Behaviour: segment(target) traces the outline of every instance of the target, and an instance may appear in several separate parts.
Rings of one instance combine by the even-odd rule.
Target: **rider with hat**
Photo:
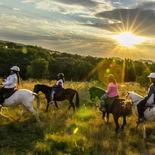
[[[3,85],[1,89],[0,87],[0,107],[2,107],[2,105],[5,99],[4,95],[8,93],[13,91],[16,86],[17,82],[19,85],[19,73],[20,69],[18,66],[14,66],[10,68],[11,71],[9,76],[4,80],[5,81],[0,84]]]
[[[56,83],[52,88],[51,96],[51,100],[50,103],[52,103],[54,99],[54,96],[57,92],[63,88],[63,84],[65,80],[64,78],[64,74],[62,73],[58,73],[57,78],[57,82]]]
[[[138,103],[137,108],[139,114],[139,118],[138,122],[140,123],[143,122],[144,118],[145,104],[146,104],[148,99],[150,98],[152,94],[155,94],[155,73],[149,73],[151,74],[147,77],[151,79],[150,80],[152,83],[149,88],[148,91],[148,95]],[[155,99],[154,102],[155,104]]]

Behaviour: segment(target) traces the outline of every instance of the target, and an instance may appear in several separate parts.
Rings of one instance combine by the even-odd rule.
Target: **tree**
[[[48,74],[48,65],[49,65],[48,61],[44,60],[46,59],[40,58],[36,58],[38,59],[33,60],[30,67],[29,65],[27,68],[27,75],[32,77],[35,78],[39,79],[42,78],[47,78]]]

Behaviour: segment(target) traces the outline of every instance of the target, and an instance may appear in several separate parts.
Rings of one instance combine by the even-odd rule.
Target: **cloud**
[[[73,14],[77,13],[92,14],[100,10],[109,10],[113,8],[111,4],[111,2],[104,0],[24,0],[21,2],[26,3],[31,3],[35,4],[36,8],[44,10],[52,11],[64,14]]]
[[[145,9],[146,10],[151,9],[155,10],[155,1],[148,1],[150,2],[145,2],[139,3],[138,8]]]
[[[18,8],[13,8],[14,11],[20,11],[20,9]]]
[[[56,0],[57,2],[66,4],[71,5],[78,5],[88,7],[97,7],[99,4],[97,2],[90,0]]]
[[[113,21],[113,23],[108,23],[110,22],[104,23],[100,23],[84,24],[87,26],[91,26],[99,28],[108,30],[112,32],[127,31],[131,30],[131,31],[140,35],[154,36],[155,34],[155,28],[154,30],[155,24],[155,11],[151,9],[146,9],[149,8],[150,4],[150,3],[141,3],[141,4],[139,7],[131,9],[114,9],[110,11],[104,11],[100,12],[95,15],[98,19],[103,20],[107,19],[111,21]],[[153,9],[155,5],[155,2],[151,2],[152,6]],[[140,7],[141,6],[143,7]]]

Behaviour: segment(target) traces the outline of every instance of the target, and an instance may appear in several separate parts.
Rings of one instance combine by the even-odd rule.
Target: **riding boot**
[[[147,99],[143,98],[145,99],[141,100],[137,106],[138,113],[139,115],[138,122],[140,123],[144,121],[144,116],[145,106]]]
[[[0,95],[0,107],[2,107],[4,100],[3,95]]]
[[[49,104],[52,104],[54,101],[54,96],[55,92],[53,91],[52,91],[50,100]]]

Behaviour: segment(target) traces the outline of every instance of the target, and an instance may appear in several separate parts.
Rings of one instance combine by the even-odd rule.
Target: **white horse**
[[[138,113],[137,106],[141,99],[142,101],[143,97],[133,92],[128,92],[127,98],[131,99],[131,100],[133,103],[135,110],[137,117],[138,115]],[[152,105],[151,107],[147,107],[145,111],[144,112],[144,116],[146,121],[155,121],[155,106]],[[143,122],[143,137],[145,140],[146,136],[145,124]]]
[[[38,113],[39,105],[40,105],[39,98],[37,94],[27,89],[20,89],[18,90],[12,95],[8,98],[6,99],[5,100],[3,104],[3,107],[13,107],[18,105],[22,105],[23,109],[22,117],[27,111],[28,111],[32,113],[35,117],[37,120],[38,121],[39,121],[39,117]],[[34,97],[36,97],[37,101],[37,110],[34,110],[33,105]],[[6,116],[2,114],[2,110],[1,113],[1,115],[4,116]],[[2,109],[2,108],[0,109],[1,111]]]

